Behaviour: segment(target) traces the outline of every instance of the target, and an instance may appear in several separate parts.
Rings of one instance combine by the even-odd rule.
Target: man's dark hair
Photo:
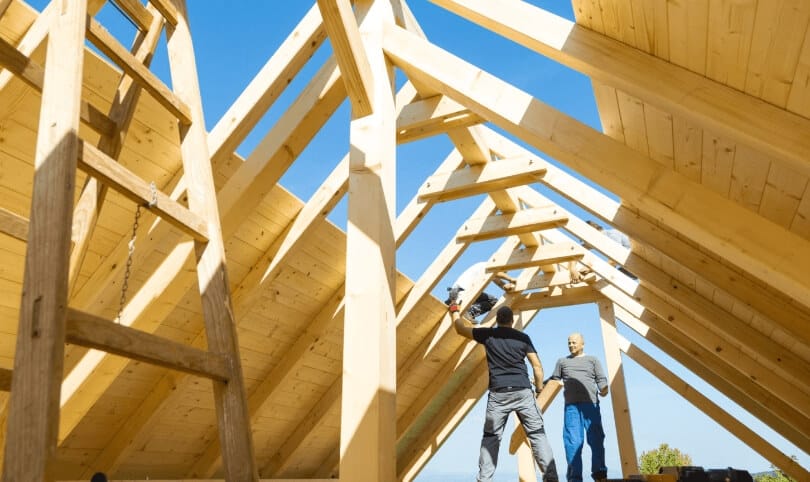
[[[91,479],[91,482],[108,482],[108,479],[105,474],[101,472],[94,473]]]
[[[507,306],[503,306],[497,311],[496,320],[497,324],[502,325],[511,325],[513,321],[513,312],[511,308]]]

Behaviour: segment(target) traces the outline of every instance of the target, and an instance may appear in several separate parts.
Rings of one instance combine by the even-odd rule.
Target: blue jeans
[[[604,436],[599,405],[592,403],[578,403],[565,405],[564,414],[564,430],[563,439],[568,467],[566,476],[568,482],[582,482],[582,461],[583,431],[586,435],[588,444],[592,454],[591,464],[592,478],[597,479],[606,477],[607,469],[605,465],[604,442]]]
[[[508,416],[512,411],[516,412],[525,430],[531,446],[534,458],[544,475],[543,480],[549,482],[556,482],[558,478],[556,467],[551,449],[546,436],[542,416],[538,408],[531,389],[527,388],[509,392],[489,392],[484,429],[480,452],[478,481],[485,482],[492,482],[497,464],[499,447]]]

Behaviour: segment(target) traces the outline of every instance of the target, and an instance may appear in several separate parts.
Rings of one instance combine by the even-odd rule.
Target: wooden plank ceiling
[[[400,142],[448,132],[456,147],[431,180],[456,185],[432,194],[428,182],[396,222],[397,243],[401,243],[434,202],[484,191],[492,194],[419,280],[397,277],[397,469],[400,480],[412,480],[487,387],[482,353],[452,334],[443,303],[428,294],[492,214],[534,207],[524,230],[494,231],[486,237],[508,236],[491,264],[509,263],[521,243],[527,268],[518,288],[541,290],[534,294],[513,294],[509,301],[524,307],[527,320],[540,308],[607,298],[616,304],[619,319],[648,334],[650,340],[806,452],[810,450],[810,283],[796,282],[798,269],[810,265],[810,151],[804,150],[810,137],[810,3],[801,0],[714,2],[573,0],[577,26],[572,34],[612,40],[618,61],[614,76],[600,74],[586,38],[577,52],[514,38],[564,63],[570,59],[591,77],[605,133],[618,142],[603,153],[664,172],[652,181],[667,193],[711,200],[716,217],[671,206],[637,177],[590,176],[622,197],[620,205],[485,126],[469,127],[486,119],[567,162],[577,139],[545,145],[541,128],[488,105],[488,92],[523,99],[507,86],[445,81],[441,67],[409,57],[420,31],[406,7],[403,22],[414,33],[392,32],[383,43],[388,55],[413,80],[398,95]],[[324,218],[347,190],[348,162],[342,161],[310,200],[299,200],[277,181],[348,93],[331,59],[245,160],[237,155],[225,121],[209,134],[257,460],[262,478],[329,477],[338,474],[346,234]],[[211,478],[221,473],[212,390],[207,380],[69,345],[66,358],[59,435],[60,479],[82,479],[101,469],[118,478]],[[184,344],[204,346],[203,325],[188,236],[147,214],[141,218],[123,322]],[[5,71],[0,77],[0,206],[8,233],[28,216],[40,96],[29,84]],[[130,201],[110,191],[71,294],[71,307],[111,319],[116,318],[134,207]],[[177,188],[180,162],[176,121],[151,95],[141,95],[118,161],[168,194]],[[691,115],[676,107],[680,100],[648,94],[631,86],[656,81],[653,63],[642,64],[636,78],[624,78],[619,66],[631,47],[671,67],[678,66],[701,77],[700,88],[732,88],[731,97],[757,103],[769,119],[712,119],[704,102]],[[26,244],[18,236],[0,235],[0,368],[12,369]],[[598,275],[596,281],[571,287],[565,269],[555,274],[541,244],[570,242],[572,235],[627,267],[641,282],[637,285],[584,248],[576,257]],[[271,62],[278,80],[291,77],[327,37],[315,5]],[[83,99],[106,113],[121,73],[92,52],[86,56]],[[631,236],[634,248],[625,251],[542,195],[543,190],[555,190]],[[15,0],[0,20],[0,37],[24,52],[22,41],[37,13]],[[762,121],[797,129],[780,133],[797,142],[781,148],[755,135],[751,143],[736,123]],[[272,81],[260,75],[233,109],[257,120],[274,99],[256,94]],[[487,8],[483,1],[434,1],[510,37],[494,15],[477,21],[473,12]],[[0,426],[5,425],[7,392],[0,392]],[[476,187],[462,177],[472,172],[485,181]],[[84,125],[82,138],[97,143],[98,135]],[[24,53],[42,65],[42,48]],[[768,233],[746,233],[741,227],[745,222]],[[541,22],[543,12],[517,1]],[[595,131],[582,142],[603,142]],[[453,72],[463,76],[466,66],[460,62]],[[790,464],[768,451],[777,465]],[[426,47],[425,58],[441,58]]]

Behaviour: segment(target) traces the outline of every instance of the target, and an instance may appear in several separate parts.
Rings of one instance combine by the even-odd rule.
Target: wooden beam
[[[403,107],[397,119],[397,143],[409,142],[444,133],[454,129],[471,126],[483,122],[482,118],[445,96],[438,95],[429,98],[414,101]]]
[[[353,321],[344,325],[342,394],[340,434],[340,477],[357,482],[394,482],[396,477],[395,456],[396,424],[396,320],[394,299],[395,287],[395,177],[396,165],[395,106],[392,88],[393,74],[382,52],[383,23],[394,21],[391,3],[371,0],[356,2],[357,16],[361,18],[362,48],[365,52],[372,72],[371,114],[360,118],[356,112],[350,126],[350,164],[346,260],[346,318]]]
[[[710,131],[761,151],[765,156],[786,161],[792,169],[805,175],[810,175],[810,137],[801,134],[810,131],[810,120],[792,113],[752,96],[618,41],[522,1],[511,2],[506,5],[490,3],[485,0],[430,0],[434,3],[583,74],[629,93],[649,103],[704,127]]]
[[[186,128],[180,126],[181,139],[180,148],[185,176],[188,184],[187,192],[189,209],[208,221],[208,243],[195,243],[197,271],[208,349],[212,353],[225,357],[229,369],[228,383],[212,380],[217,415],[225,478],[231,480],[257,481],[258,477],[256,467],[237,338],[232,302],[229,290],[226,256],[209,154],[193,47],[188,24],[185,1],[173,0],[180,15],[173,31],[167,37],[171,78],[178,100],[189,107],[191,124]]]
[[[26,242],[27,240],[29,225],[29,220],[0,206],[0,232],[21,241]]]
[[[12,370],[7,369],[3,368],[0,368],[0,391],[5,391],[7,392],[11,390],[12,380]]]
[[[120,356],[212,379],[228,382],[229,374],[224,357],[214,353],[210,353],[127,327],[96,316],[69,308],[66,330],[66,342],[97,349]]]
[[[618,347],[626,354],[637,363],[716,422],[788,475],[797,480],[810,480],[810,473],[797,462],[782,452],[701,393],[690,384],[680,378],[652,357],[620,335],[617,335]]]
[[[138,0],[112,0],[136,25],[139,30],[144,31],[148,31],[154,19],[154,15],[148,11],[146,7]]]
[[[614,305],[615,312],[619,320],[682,365],[740,406],[795,444],[795,440],[808,439],[805,435],[797,431],[795,427],[785,422],[764,410],[748,391],[740,389],[729,381],[736,379],[734,375],[727,377],[722,366],[711,353],[699,347],[687,345],[679,346],[679,338],[677,334],[670,336],[667,326],[653,314],[644,316],[647,321],[653,321],[649,325],[643,320],[637,318],[617,305]]]
[[[106,197],[108,187],[89,175],[74,208],[72,239],[75,248],[71,251],[69,282],[71,293],[76,290],[76,281],[81,271],[96,225],[101,205]],[[131,77],[122,74],[108,115],[115,125],[115,131],[107,136],[101,136],[98,143],[99,150],[113,159],[118,159],[126,136],[133,118],[136,106],[140,98],[141,90]],[[146,12],[151,20],[147,30],[138,31],[134,41],[134,58],[149,66],[162,32],[163,20],[159,15],[153,15],[154,9],[150,4]],[[136,0],[132,2],[143,8]]]
[[[810,307],[810,282],[805,275],[810,269],[810,257],[802,256],[808,249],[808,241],[780,227],[703,186],[695,183],[637,151],[596,131],[512,86],[453,56],[396,26],[389,25],[386,29],[384,48],[388,57],[412,78],[417,78],[569,166],[618,195],[627,204],[652,217],[665,220],[670,227],[746,272]],[[771,248],[776,245],[783,247],[777,253]]]
[[[787,410],[791,418],[798,414],[803,418],[810,416],[810,392],[794,389],[797,382],[793,378],[804,379],[800,376],[806,371],[806,366],[799,366],[793,371],[787,371],[775,361],[776,369],[763,365],[758,356],[752,356],[747,353],[737,344],[732,342],[733,335],[713,333],[708,327],[715,322],[709,319],[704,323],[642,286],[638,286],[607,263],[588,252],[581,262],[590,268],[605,280],[594,285],[603,294],[613,301],[638,316],[645,312],[651,312],[662,318],[672,321],[678,330],[689,337],[689,343],[703,346],[748,375],[761,387],[771,393],[778,393],[791,405],[797,407]],[[548,231],[543,235],[551,241],[561,242],[568,238],[560,232]],[[805,420],[795,420],[795,423],[810,423],[810,417]]]
[[[172,27],[176,27],[178,23],[180,15],[176,2],[178,0],[150,0],[150,1]]]
[[[234,233],[243,220],[242,215],[234,216],[232,212],[244,212],[251,209],[260,203],[314,136],[326,122],[346,97],[345,86],[340,80],[340,73],[333,59],[329,59],[315,75],[313,79],[284,113],[269,132],[263,138],[217,194],[219,208],[223,215],[223,235],[227,239]]]
[[[729,339],[751,356],[770,367],[776,374],[793,380],[798,386],[805,387],[804,381],[810,376],[806,357],[802,357],[796,347],[786,347],[772,339],[765,333],[718,306],[675,278],[657,268],[638,255],[631,253],[580,220],[573,217],[565,228],[589,245],[621,264],[640,278],[640,286],[626,292],[640,299],[644,299],[644,294],[651,291],[660,298],[671,300],[674,306],[693,317],[704,326],[718,335]],[[552,201],[533,190],[527,189],[520,191],[519,195],[528,205],[543,205]],[[655,304],[647,306],[655,311]]]
[[[612,302],[605,300],[597,302],[605,354],[607,372],[619,451],[622,474],[626,478],[633,474],[639,474],[636,448],[634,440],[624,373],[616,326],[616,320]]]
[[[572,242],[558,242],[560,243],[546,244],[532,248],[521,249],[492,258],[487,265],[487,272],[508,271],[530,267],[537,267],[548,264],[553,264],[579,260],[583,257],[584,251],[582,247]]]
[[[192,122],[189,106],[180,99],[154,74],[140,61],[138,60],[111,35],[104,27],[92,18],[88,18],[87,25],[87,39],[91,42],[101,51],[133,78],[162,105],[178,119],[182,125],[187,126]]]
[[[209,134],[208,141],[213,163],[217,163],[225,159],[233,153],[259,121],[266,112],[323,42],[326,34],[323,28],[321,15],[317,5],[313,5],[304,17],[262,68],[218,122]]]
[[[530,209],[520,210],[512,214],[503,214],[471,219],[463,226],[458,235],[458,241],[463,242],[472,242],[544,230],[564,226],[568,220],[568,215],[563,213],[561,209],[556,206],[549,206]]]
[[[79,142],[80,106],[84,52],[83,46],[87,5],[86,0],[78,0],[62,4],[61,15],[54,16],[48,39],[48,60],[46,64],[34,163],[35,167],[26,258],[15,351],[14,372],[9,402],[2,481],[7,482],[22,480],[50,480],[49,469],[56,460],[59,411],[59,393],[64,359],[65,326],[68,297],[68,279],[70,236]]]
[[[531,293],[523,296],[515,301],[515,308],[522,310],[531,310],[591,303],[598,302],[604,299],[602,295],[589,286],[566,287],[560,286],[556,286],[547,290]]]
[[[651,247],[670,257],[674,263],[685,267],[728,293],[744,306],[760,313],[806,344],[810,345],[810,332],[804,328],[810,323],[810,313],[799,309],[787,295],[755,282],[677,237],[670,234],[646,219],[553,165],[547,164],[547,173],[541,182],[603,219],[607,220],[631,237],[634,241]],[[488,142],[499,155],[532,155],[529,151],[490,129],[482,127]],[[572,217],[567,229],[571,231],[574,226],[578,226],[577,230],[572,232],[593,245],[595,231],[586,227],[584,222]],[[522,189],[521,194],[522,200],[532,206],[541,206],[552,202],[533,190]],[[613,259],[620,260],[627,256],[627,251],[606,245],[599,249]]]
[[[677,324],[648,311],[642,311],[640,317],[632,312],[636,309],[630,300],[619,295],[608,287],[602,287],[599,292],[615,303],[614,307],[618,318],[645,336],[651,329],[662,336],[666,341],[686,353],[686,357],[698,360],[702,369],[691,363],[685,362],[683,356],[678,356],[678,361],[693,370],[724,393],[733,401],[748,411],[802,449],[810,447],[810,440],[807,429],[810,425],[805,417],[798,412],[797,408],[774,393],[758,384],[751,376],[750,362],[744,364],[740,357],[729,357],[725,350],[717,351],[714,348],[695,343],[693,339],[677,329]],[[632,325],[634,319],[640,320],[644,325],[636,326]],[[666,344],[658,340],[655,344],[662,346]],[[623,305],[631,305],[626,310]]]
[[[431,199],[440,202],[481,194],[536,182],[545,172],[545,163],[538,163],[534,158],[515,158],[497,161],[431,176],[419,189],[419,198],[423,200]]]
[[[369,59],[363,47],[358,26],[349,0],[316,0],[323,17],[324,27],[329,36],[333,51],[340,69],[352,107],[352,114],[354,118],[365,117],[373,112],[374,101],[373,96],[375,90],[373,76]],[[383,75],[382,71],[375,75]]]
[[[172,225],[192,236],[196,240],[202,242],[208,242],[208,227],[205,220],[158,190],[153,188],[145,181],[89,143],[82,141],[79,152],[79,164],[82,170],[95,177],[136,203],[150,208]]]
[[[445,248],[406,295],[397,301],[397,329],[401,329],[402,325],[418,302],[422,300],[424,295],[431,290],[453,262],[466,249],[466,245],[461,245],[453,240]],[[309,432],[319,425],[320,421],[316,420],[311,422],[305,422],[307,426],[297,428],[293,435],[285,441],[279,451],[263,469],[262,473],[278,476],[293,461],[293,455],[298,449],[302,441],[309,436]],[[425,212],[414,209],[404,209],[396,221],[397,245],[401,244],[411,231],[414,225],[424,216]],[[340,391],[332,391],[330,399],[322,398],[322,404],[331,403],[333,408],[339,401]],[[441,170],[442,166],[447,167],[448,163],[457,163],[461,160],[451,154],[437,170]],[[492,209],[491,204],[485,203],[478,209],[482,215],[484,209]],[[326,415],[331,409],[319,410],[318,414]],[[399,364],[398,373],[404,373],[403,364]],[[414,205],[415,197],[409,205]]]
[[[0,38],[0,64],[10,72],[20,78],[28,85],[38,92],[42,91],[44,75],[44,69],[5,40]],[[114,130],[114,124],[107,116],[92,105],[85,101],[81,101],[80,116],[81,121],[101,135],[110,135]]]
[[[306,354],[317,340],[331,327],[344,320],[344,287],[342,284],[326,304],[279,359],[281,360],[267,375],[255,390],[249,395],[248,406],[252,422],[256,421],[262,414],[264,404],[275,394],[278,389],[286,384],[296,368],[300,366],[302,356]],[[217,468],[221,460],[219,443],[213,439],[202,455],[196,461],[188,473],[188,477],[210,477]],[[273,467],[268,466],[262,469],[261,473],[277,473],[284,468],[280,465],[286,458],[286,454],[278,453],[274,457],[275,463]],[[285,443],[280,450],[293,448]],[[339,388],[335,388],[334,399],[339,395]],[[294,445],[294,439],[289,445]],[[340,386],[339,380],[336,386]]]
[[[342,198],[348,188],[349,160],[347,155],[341,161],[293,220],[284,230],[233,291],[236,318],[240,319],[251,310],[259,300],[259,294],[276,279],[282,266],[286,264],[304,236],[314,228],[320,225],[320,221],[325,218]],[[259,415],[265,403],[283,383],[299,362],[301,357],[331,324],[338,318],[343,318],[343,307],[344,287],[341,285],[333,296],[280,359],[282,360],[248,397],[248,410],[253,423]],[[210,477],[218,467],[220,461],[220,446],[217,440],[212,438],[203,455],[197,459],[188,475],[190,477]]]

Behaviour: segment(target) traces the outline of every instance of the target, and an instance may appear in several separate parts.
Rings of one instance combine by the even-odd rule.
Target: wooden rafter
[[[797,480],[810,479],[810,473],[798,463],[776,448],[758,434],[749,428],[697,390],[688,383],[680,378],[638,347],[619,335],[617,341],[620,349],[629,357],[711,418],[765,458],[773,462],[787,474]]]
[[[707,249],[722,256],[734,265],[791,296],[806,306],[810,306],[810,292],[805,274],[810,268],[810,258],[801,256],[808,248],[805,240],[766,220],[701,185],[696,184],[644,155],[588,127],[519,90],[396,26],[389,26],[386,31],[384,47],[388,56],[412,78],[417,78],[570,166],[619,195],[627,203],[650,215],[666,219],[671,227],[689,235]],[[783,247],[778,254],[769,248],[776,245]],[[631,171],[625,167],[629,164],[636,166]],[[508,109],[503,106],[521,106]]]
[[[363,117],[372,113],[374,104],[373,96],[374,92],[373,78],[369,59],[364,50],[360,36],[360,31],[349,0],[316,0],[323,17],[324,27],[327,32],[345,84],[355,118]]]
[[[537,52],[593,78],[620,89],[723,135],[760,150],[767,155],[786,161],[791,168],[806,175],[810,174],[810,165],[806,162],[810,155],[810,138],[802,133],[810,131],[810,120],[776,107],[766,102],[661,59],[522,1],[512,2],[506,5],[492,3],[485,0],[430,0],[435,3]]]

